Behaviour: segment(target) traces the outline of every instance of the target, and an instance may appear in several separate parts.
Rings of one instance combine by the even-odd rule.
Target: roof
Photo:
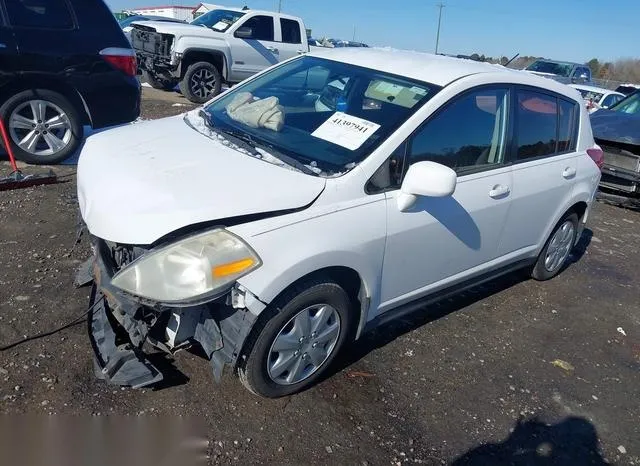
[[[138,7],[131,10],[132,11],[145,11],[149,10],[166,9],[183,9],[194,10],[194,7],[190,6],[168,5],[164,5],[162,6],[158,6]]]
[[[501,73],[510,74],[517,73],[520,81],[524,80],[534,86],[549,88],[556,90],[557,86],[567,87],[549,79],[518,70],[513,70],[502,66],[476,61],[426,53],[382,48],[315,48],[309,55],[352,64],[393,74],[401,75],[440,86],[444,86],[462,77],[479,73]]]

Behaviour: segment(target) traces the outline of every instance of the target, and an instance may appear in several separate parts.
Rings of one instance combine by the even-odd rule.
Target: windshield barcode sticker
[[[378,124],[340,112],[336,112],[313,132],[312,136],[322,139],[341,146],[353,151],[361,147],[366,140],[380,128]]]

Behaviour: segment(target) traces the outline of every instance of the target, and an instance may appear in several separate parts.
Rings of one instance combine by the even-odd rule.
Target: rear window
[[[282,18],[280,20],[281,25],[282,37],[282,42],[287,43],[295,44],[299,44],[302,42],[301,37],[301,29],[298,21]]]
[[[568,152],[575,150],[576,143],[577,115],[576,104],[554,96],[538,92],[525,90],[518,90],[517,95],[516,124],[517,150],[516,160],[525,160]]]
[[[73,18],[68,4],[66,0],[5,0],[6,7],[10,24],[15,27],[49,29],[70,29],[74,27]]]

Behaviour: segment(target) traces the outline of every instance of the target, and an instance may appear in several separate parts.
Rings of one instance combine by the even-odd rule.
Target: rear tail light
[[[127,75],[133,77],[137,76],[137,61],[135,52],[131,49],[123,48],[107,48],[100,51],[101,57],[108,63],[115,68],[121,71]]]
[[[604,164],[604,155],[603,150],[597,145],[592,148],[587,149],[587,153],[594,162],[598,167],[600,170]]]

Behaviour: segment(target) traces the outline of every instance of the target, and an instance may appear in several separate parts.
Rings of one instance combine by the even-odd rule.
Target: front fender
[[[369,310],[377,309],[380,298],[379,291],[386,232],[386,209],[384,199],[381,195],[378,201],[352,206],[323,215],[307,218],[266,231],[262,226],[262,232],[250,236],[251,225],[240,225],[229,229],[246,240],[262,259],[263,266],[239,280],[239,284],[249,290],[265,303],[270,303],[289,286],[298,280],[314,272],[330,267],[347,267],[357,272],[365,288],[371,304]],[[370,316],[363,316],[364,320]]]

